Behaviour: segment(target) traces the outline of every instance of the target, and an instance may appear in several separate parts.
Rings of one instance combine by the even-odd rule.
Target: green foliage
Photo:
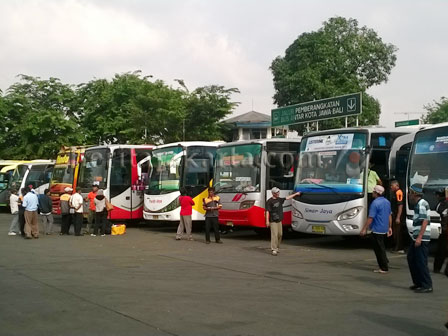
[[[13,84],[6,92],[1,108],[2,124],[3,131],[0,140],[1,157],[12,159],[24,159],[47,158],[55,157],[61,145],[71,145],[81,142],[76,121],[73,117],[72,104],[74,96],[74,92],[70,86],[62,83],[56,78],[51,78],[47,80],[43,80],[29,76],[21,75],[21,82]]]
[[[427,114],[422,118],[423,124],[435,124],[444,122],[448,122],[448,99],[445,97],[441,97],[440,102],[438,102],[434,101],[434,104],[428,104],[423,107],[427,110]]]
[[[15,159],[54,158],[61,145],[73,145],[113,143],[127,143],[131,144],[176,142],[184,139],[184,128],[186,140],[221,140],[223,131],[218,122],[231,113],[236,104],[231,102],[231,95],[239,90],[229,89],[215,85],[197,88],[190,93],[183,82],[182,89],[175,89],[158,80],[152,81],[150,76],[144,78],[138,70],[132,73],[118,74],[111,80],[97,79],[75,86],[63,84],[56,78],[46,80],[24,75],[2,95],[0,91],[0,119],[2,131],[0,135],[0,158]]]
[[[363,92],[363,112],[360,118],[360,125],[375,123],[379,120],[380,107],[377,101],[372,97],[366,94],[365,90],[372,86],[387,81],[388,76],[395,64],[397,48],[391,44],[384,43],[374,30],[364,27],[359,27],[357,20],[334,17],[325,22],[322,28],[317,31],[300,35],[286,50],[285,56],[274,59],[270,68],[273,74],[275,91],[274,100],[278,106],[284,106],[356,92]],[[344,123],[343,118],[321,122],[323,128],[341,127]]]

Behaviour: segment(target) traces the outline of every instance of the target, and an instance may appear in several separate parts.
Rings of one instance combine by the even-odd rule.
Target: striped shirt
[[[414,208],[413,225],[412,240],[416,240],[420,232],[423,221],[426,220],[428,221],[425,231],[422,238],[422,241],[430,241],[431,230],[430,225],[430,208],[428,203],[425,199],[420,199],[417,203]]]

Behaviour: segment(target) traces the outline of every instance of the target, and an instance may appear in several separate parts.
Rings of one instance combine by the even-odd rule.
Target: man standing
[[[96,196],[99,189],[99,183],[100,182],[97,181],[93,182],[92,189],[87,196],[87,201],[89,202],[89,206],[87,222],[86,231],[85,233],[89,234],[93,227],[93,221],[95,220],[96,212],[95,203],[94,201]]]
[[[403,234],[405,223],[404,225],[403,198],[403,193],[401,189],[397,180],[392,180],[390,183],[392,216],[393,230],[393,238],[395,246],[392,252],[397,253],[404,254],[403,243]]]
[[[38,195],[39,205],[40,218],[41,220],[43,231],[45,234],[50,235],[52,232],[53,219],[52,210],[52,201],[50,197],[50,194],[49,189],[45,189],[44,194]]]
[[[267,201],[266,206],[266,226],[270,227],[271,233],[271,252],[273,256],[277,255],[279,251],[279,247],[282,239],[282,231],[283,209],[283,204],[285,200],[290,200],[296,196],[300,196],[302,194],[299,192],[290,195],[285,198],[280,198],[280,189],[276,187],[271,189],[272,197]]]
[[[206,212],[205,217],[205,224],[206,244],[210,244],[210,227],[213,226],[214,233],[215,237],[215,242],[221,244],[222,242],[220,238],[219,226],[218,221],[218,212],[222,205],[220,201],[220,197],[215,195],[215,189],[211,186],[208,190],[209,197],[203,199],[203,208]]]
[[[73,188],[67,187],[64,189],[65,193],[60,196],[60,200],[61,220],[62,222],[60,235],[69,235],[70,228],[72,220],[72,216],[70,213],[70,201],[72,189]]]
[[[370,228],[372,232],[372,238],[374,250],[379,268],[373,272],[384,274],[388,272],[388,259],[386,253],[385,242],[386,234],[388,237],[392,235],[392,227],[391,204],[383,195],[385,190],[383,186],[377,185],[374,188],[372,195],[374,199],[369,210],[369,216],[360,233],[361,237],[367,235],[367,229]]]
[[[414,184],[409,188],[410,192],[409,195],[411,203],[415,204],[414,209],[412,240],[407,256],[408,263],[413,283],[409,288],[417,293],[430,293],[433,291],[431,278],[428,267],[428,257],[430,237],[430,208],[428,202],[422,198],[423,192],[423,186],[420,184]]]
[[[23,199],[22,205],[25,209],[24,213],[25,221],[25,238],[28,239],[35,238],[39,238],[38,213],[37,215],[38,207],[38,198],[36,194],[30,191],[29,187],[26,187],[26,194]]]
[[[435,255],[434,264],[434,273],[440,273],[444,264],[445,260],[447,256],[448,240],[448,234],[447,230],[448,222],[448,203],[445,196],[445,190],[443,189],[435,193],[438,197],[439,201],[436,207],[436,210],[440,217],[441,228],[442,230],[437,241],[437,250]],[[448,276],[448,266],[445,266],[444,274]]]
[[[76,192],[71,196],[70,203],[75,212],[73,215],[74,221],[74,226],[75,236],[81,236],[81,230],[83,218],[83,199],[81,194],[80,193],[81,189],[80,187],[76,187]]]

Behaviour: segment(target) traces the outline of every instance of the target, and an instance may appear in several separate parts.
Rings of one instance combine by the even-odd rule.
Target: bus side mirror
[[[364,148],[364,153],[366,154],[370,154],[372,149],[372,148],[369,144],[368,146]]]

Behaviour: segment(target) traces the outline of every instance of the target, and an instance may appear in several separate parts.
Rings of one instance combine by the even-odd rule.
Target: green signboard
[[[272,127],[308,122],[320,120],[360,114],[362,109],[361,93],[356,93],[319,100],[312,101],[284,107],[271,110]]]
[[[411,119],[413,120],[409,120],[399,121],[395,122],[395,127],[408,126],[415,125],[419,125],[420,123],[419,119]]]

